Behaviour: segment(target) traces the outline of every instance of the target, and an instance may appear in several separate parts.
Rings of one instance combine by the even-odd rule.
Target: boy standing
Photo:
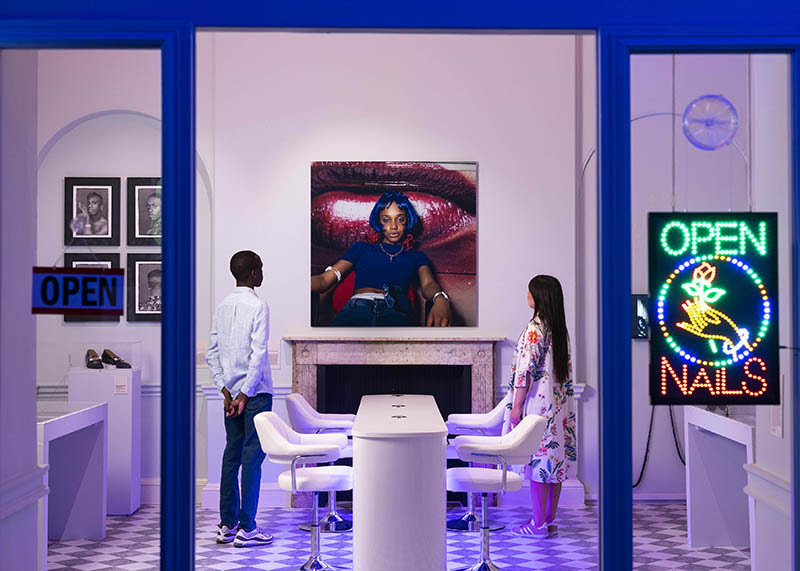
[[[223,456],[220,489],[220,522],[216,538],[217,543],[234,543],[235,548],[268,544],[274,538],[258,529],[255,521],[261,477],[261,465],[265,457],[252,420],[257,413],[272,410],[272,378],[267,356],[267,344],[269,328],[269,310],[267,304],[256,295],[254,288],[260,286],[263,280],[262,261],[253,251],[239,251],[230,260],[230,270],[236,280],[236,287],[215,310],[206,359],[214,382],[224,396],[226,445]],[[242,475],[240,500],[238,476],[240,465]]]

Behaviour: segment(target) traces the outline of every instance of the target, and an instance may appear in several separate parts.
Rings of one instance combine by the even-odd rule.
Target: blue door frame
[[[153,48],[162,50],[162,172],[164,185],[172,190],[164,195],[163,270],[165,274],[162,322],[161,490],[161,569],[172,571],[194,569],[195,291],[195,184],[194,26],[187,23],[140,21],[0,21],[0,48]],[[600,567],[606,571],[632,569],[631,413],[630,308],[630,111],[629,58],[631,53],[697,52],[785,52],[791,54],[793,198],[793,334],[792,347],[800,337],[800,321],[798,314],[800,195],[798,189],[800,93],[800,67],[796,53],[800,43],[799,36],[756,35],[743,31],[741,36],[713,36],[718,27],[688,36],[683,28],[670,30],[643,28],[623,30],[599,26],[598,37],[600,201],[599,219],[601,368],[599,381],[601,450],[600,527]],[[792,496],[793,550],[800,542],[797,484],[800,471],[800,454],[793,454]],[[795,365],[793,380],[793,442],[800,442],[799,415],[800,376]],[[345,13],[338,23],[342,28],[354,24]],[[798,570],[797,555],[793,553],[794,568]],[[249,25],[267,25],[255,19]]]
[[[598,226],[600,230],[600,388],[600,552],[601,570],[628,569],[632,567],[632,490],[630,485],[632,420],[630,317],[629,312],[631,289],[631,216],[630,55],[638,53],[788,53],[791,59],[792,121],[791,149],[792,171],[792,229],[792,339],[782,341],[794,348],[800,339],[800,145],[800,65],[798,54],[800,35],[776,35],[774,27],[762,36],[750,28],[737,35],[716,35],[719,31],[692,31],[685,28],[669,29],[625,29],[601,28],[598,33],[599,125],[600,205]],[[797,354],[793,352],[792,400],[793,446],[791,491],[792,495],[792,560],[794,569],[800,568],[797,551],[800,544],[800,504],[797,493],[800,474],[800,458],[796,446],[800,436],[800,373],[797,366]]]

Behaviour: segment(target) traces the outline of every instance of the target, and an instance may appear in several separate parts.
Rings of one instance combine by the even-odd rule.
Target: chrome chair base
[[[470,567],[459,568],[457,571],[503,571],[489,560],[485,561],[482,561]]]
[[[338,569],[324,562],[320,557],[312,555],[298,571],[334,571]]]
[[[467,512],[465,515],[460,518],[447,521],[447,529],[451,531],[478,532],[481,530],[481,522],[474,513]],[[496,531],[504,529],[506,525],[493,523],[495,522],[488,522],[489,531]]]
[[[351,521],[342,517],[335,511],[330,511],[319,521],[320,533],[338,533],[352,530],[353,525]],[[311,524],[299,524],[298,527],[301,531],[311,531]]]

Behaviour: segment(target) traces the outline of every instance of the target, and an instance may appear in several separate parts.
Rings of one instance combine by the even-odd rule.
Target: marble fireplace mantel
[[[467,365],[471,367],[472,397],[472,413],[488,412],[494,407],[495,347],[505,337],[333,337],[289,336],[282,339],[292,345],[292,390],[301,394],[314,406],[317,402],[317,365]]]

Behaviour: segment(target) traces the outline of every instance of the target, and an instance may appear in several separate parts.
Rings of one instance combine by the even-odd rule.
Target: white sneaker
[[[245,547],[263,545],[267,545],[273,541],[273,536],[264,532],[257,528],[256,528],[249,532],[244,531],[243,529],[239,529],[235,536],[234,543],[234,547]]]
[[[216,538],[216,543],[225,544],[233,542],[236,534],[236,529],[229,528],[227,525],[222,525],[218,527]]]

